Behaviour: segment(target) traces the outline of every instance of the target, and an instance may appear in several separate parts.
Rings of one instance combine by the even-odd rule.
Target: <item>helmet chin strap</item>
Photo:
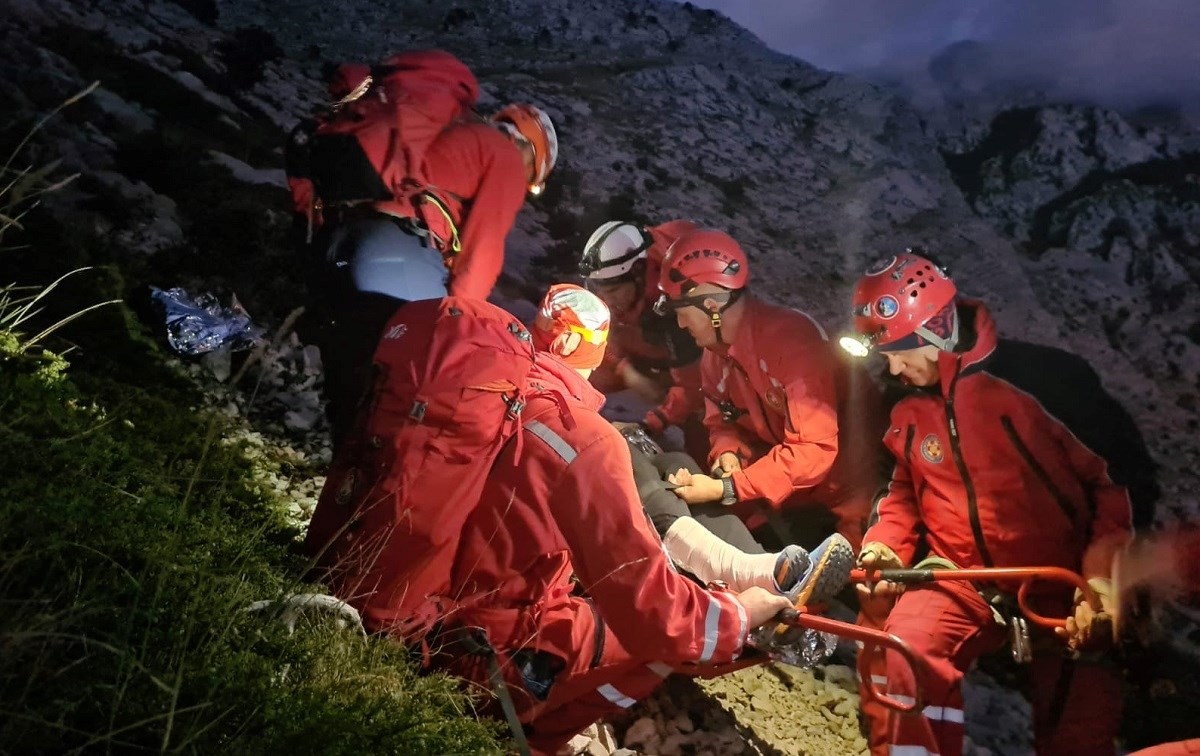
[[[948,337],[942,338],[932,331],[922,326],[916,328],[914,332],[928,343],[934,345],[940,350],[949,352],[953,352],[957,344],[959,337],[959,320],[957,316],[953,318],[952,330]]]
[[[716,336],[717,343],[721,344],[725,344],[722,335],[722,313],[736,302],[740,297],[744,290],[742,289],[736,289],[731,291],[726,302],[715,310],[710,311],[710,322]]]

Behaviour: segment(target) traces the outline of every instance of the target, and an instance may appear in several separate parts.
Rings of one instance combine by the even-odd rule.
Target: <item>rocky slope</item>
[[[46,127],[36,142],[39,153],[83,174],[73,187],[46,202],[55,223],[29,223],[63,252],[3,277],[30,281],[75,263],[111,263],[130,280],[237,294],[257,320],[276,327],[297,302],[297,280],[287,254],[281,151],[283,132],[321,97],[320,66],[344,59],[369,60],[405,46],[441,46],[460,54],[480,75],[487,105],[520,98],[546,105],[560,126],[561,161],[545,195],[529,204],[511,236],[503,292],[514,307],[572,269],[572,257],[595,225],[617,216],[654,220],[686,216],[730,230],[747,247],[754,263],[754,286],[765,298],[806,309],[835,329],[844,326],[849,284],[870,259],[910,244],[925,244],[951,264],[966,290],[992,302],[1003,327],[1014,336],[1068,347],[1091,359],[1138,420],[1164,470],[1163,522],[1195,512],[1200,335],[1193,289],[1197,280],[1196,167],[1170,139],[1126,125],[1114,114],[1079,108],[1013,111],[951,143],[903,101],[878,88],[774,53],[722,17],[684,4],[638,0],[562,4],[537,0],[465,0],[452,4],[239,0],[168,2],[160,0],[0,0],[0,95],[10,106],[0,133],[11,145],[30,123],[96,78],[101,88]],[[251,371],[230,401],[260,424],[266,444],[295,444],[296,462],[281,468],[278,485],[294,494],[303,518],[324,453],[311,371],[298,342],[286,340],[268,372]],[[756,745],[753,702],[730,703],[734,740],[712,752],[856,752],[862,745],[851,736],[833,750],[815,744],[849,730],[843,689],[808,675],[816,701],[775,689],[790,718],[816,714],[826,722],[817,740]],[[656,748],[674,734],[679,752],[703,752],[705,739],[665,726],[655,728]],[[1029,748],[1019,734],[988,735],[981,719],[971,733],[1010,754]],[[622,733],[672,706],[666,695],[617,728]]]

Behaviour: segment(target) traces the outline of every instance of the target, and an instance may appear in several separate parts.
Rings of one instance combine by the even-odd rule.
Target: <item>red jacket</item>
[[[764,499],[774,507],[820,503],[839,515],[839,530],[855,541],[870,508],[871,492],[875,489],[873,448],[879,435],[859,428],[882,425],[877,392],[866,378],[851,386],[849,370],[819,324],[804,313],[748,297],[735,341],[721,351],[707,350],[702,359],[703,388],[706,401],[705,421],[711,440],[710,464],[724,452],[735,452],[742,459],[743,469],[732,476],[739,500]]]
[[[1081,438],[1099,438],[1101,444],[1111,443],[1113,434],[1098,423],[1122,413],[1102,390],[1096,374],[1080,359],[1049,348],[998,341],[994,322],[981,303],[965,302],[958,307],[965,351],[939,354],[940,384],[931,390],[916,390],[894,406],[884,442],[896,460],[891,482],[876,507],[877,521],[863,539],[888,544],[907,565],[912,561],[922,532],[932,553],[963,567],[994,566],[1058,566],[1082,572],[1087,577],[1108,577],[1112,554],[1131,534],[1131,507],[1127,489],[1110,478],[1108,462]]]
[[[556,411],[544,412],[549,400],[532,400],[526,410],[527,423],[518,464],[514,464],[515,443],[501,454],[490,475],[482,501],[467,521],[454,560],[452,587],[458,601],[469,605],[458,614],[465,623],[485,626],[494,645],[510,648],[526,645],[538,634],[539,618],[550,616],[569,601],[572,573],[595,604],[601,617],[632,657],[672,664],[729,662],[739,654],[748,633],[746,611],[732,593],[706,590],[675,572],[642,508],[631,474],[632,464],[625,439],[597,413],[604,398],[576,373],[549,355],[539,355],[536,382],[566,397],[571,419]]]
[[[674,318],[656,315],[651,308],[659,296],[658,283],[662,262],[670,245],[681,235],[696,228],[692,221],[678,220],[648,228],[653,241],[647,252],[644,295],[634,308],[613,318],[605,359],[616,375],[620,375],[620,363],[627,362],[641,373],[651,374],[669,372],[671,384],[661,404],[647,412],[645,424],[656,433],[671,425],[681,425],[692,415],[703,409],[700,372],[700,350],[688,334],[677,327]]]
[[[452,261],[449,294],[486,300],[499,276],[504,263],[505,240],[525,199],[527,174],[520,151],[511,140],[496,129],[484,123],[455,124],[437,137],[426,153],[425,173],[436,193],[447,201],[460,236],[461,251]]]

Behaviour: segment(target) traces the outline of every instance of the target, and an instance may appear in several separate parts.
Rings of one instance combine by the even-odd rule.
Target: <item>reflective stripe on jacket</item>
[[[572,573],[595,604],[601,618],[632,656],[670,664],[725,663],[739,655],[748,633],[746,610],[732,593],[706,590],[675,572],[641,506],[632,477],[632,464],[624,437],[597,413],[604,398],[575,373],[552,356],[540,353],[536,379],[546,390],[564,395],[572,417],[556,412],[544,413],[532,405],[525,411],[541,419],[527,424],[518,464],[514,464],[515,444],[502,452],[490,475],[483,499],[465,524],[455,558],[451,588],[464,605],[459,620],[481,623],[496,646],[536,645],[540,618],[566,602],[573,588]]]

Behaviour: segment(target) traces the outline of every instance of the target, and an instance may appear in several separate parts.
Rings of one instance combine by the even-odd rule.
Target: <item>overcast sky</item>
[[[992,43],[1003,51],[1001,58],[1017,73],[1053,73],[1063,93],[1125,105],[1165,99],[1200,102],[1200,0],[691,0],[697,6],[719,10],[763,39],[769,46],[828,69],[852,71],[903,61],[923,60],[953,42],[969,39]]]

